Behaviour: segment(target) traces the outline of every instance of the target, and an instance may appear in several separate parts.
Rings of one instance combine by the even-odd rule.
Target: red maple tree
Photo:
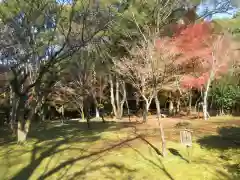
[[[219,78],[228,71],[230,67],[230,63],[233,59],[232,54],[231,44],[230,38],[223,34],[215,34],[213,28],[210,23],[206,22],[201,23],[188,25],[185,29],[177,33],[172,39],[173,44],[176,46],[176,49],[181,55],[176,62],[183,67],[191,67],[190,70],[188,69],[185,74],[182,78],[181,84],[183,88],[190,89],[195,88],[199,89],[203,89],[204,93],[204,100],[203,105],[204,119],[208,119],[207,106],[207,102],[208,92],[212,81]]]

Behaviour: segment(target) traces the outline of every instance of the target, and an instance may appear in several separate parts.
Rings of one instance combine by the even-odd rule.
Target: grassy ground
[[[156,180],[173,179],[177,180],[188,179],[201,180],[206,179],[215,180],[240,179],[240,119],[228,117],[224,118],[215,118],[208,121],[198,120],[188,121],[193,132],[193,147],[189,149],[190,154],[188,154],[187,149],[179,143],[179,129],[175,128],[176,124],[186,120],[178,119],[163,119],[167,140],[168,155],[164,158],[156,153],[146,142],[139,138],[139,134],[156,147],[161,149],[161,143],[157,126],[154,116],[145,124],[139,124],[134,121],[132,122],[108,122],[104,124],[96,121],[92,123],[92,130],[86,130],[86,122],[70,121],[65,125],[60,126],[59,122],[44,124],[37,127],[30,135],[30,139],[27,144],[19,146],[15,143],[6,131],[1,130],[2,143],[0,140],[0,179],[17,179],[21,180],[32,179],[87,179],[91,180],[108,179],[121,179],[126,180],[135,179],[139,180],[144,179]]]

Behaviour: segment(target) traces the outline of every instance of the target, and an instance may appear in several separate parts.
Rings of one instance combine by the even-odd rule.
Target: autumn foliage
[[[232,62],[230,39],[226,35],[220,34],[215,34],[213,28],[210,23],[206,22],[196,24],[192,24],[188,26],[184,29],[179,32],[172,38],[171,42],[174,47],[175,45],[175,50],[181,54],[176,62],[180,65],[186,70],[182,78],[181,83],[182,87],[187,89],[196,88],[204,88],[204,86],[210,78],[215,79],[219,78],[228,71],[231,60]]]

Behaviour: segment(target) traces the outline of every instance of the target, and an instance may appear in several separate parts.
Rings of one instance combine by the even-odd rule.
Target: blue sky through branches
[[[198,6],[197,11],[198,15],[203,16],[205,16],[208,20],[216,19],[231,18],[238,12],[239,12],[239,5],[240,0],[202,0],[201,4]],[[208,14],[210,15],[206,16],[204,15]]]

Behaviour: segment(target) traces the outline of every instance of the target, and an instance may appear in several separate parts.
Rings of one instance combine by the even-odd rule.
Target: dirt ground
[[[182,123],[186,123],[188,124],[187,128],[193,131],[193,136],[197,138],[204,137],[202,136],[217,134],[218,130],[222,127],[235,126],[240,126],[240,117],[225,117],[227,118],[222,117],[218,119],[217,117],[212,118],[206,121],[207,120],[199,119],[194,119],[191,117],[168,117],[166,118],[161,118],[160,121],[162,123],[164,130],[165,136],[167,140],[178,141],[179,141],[179,136],[180,130],[185,128],[185,126],[177,127],[177,125]],[[141,117],[137,117],[135,116],[130,118],[126,117],[121,120],[115,120],[124,127],[120,130],[130,132],[137,134],[141,134],[148,138],[159,138],[160,132],[159,128],[159,124],[156,116],[154,115],[150,115],[152,116],[148,116],[147,122],[143,122]]]

